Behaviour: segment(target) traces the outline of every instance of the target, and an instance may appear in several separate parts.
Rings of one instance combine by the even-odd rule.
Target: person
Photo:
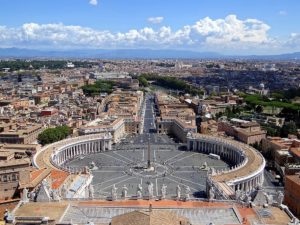
[[[142,198],[142,188],[141,184],[138,184],[137,189],[137,198],[140,198],[138,199]]]
[[[113,186],[111,190],[111,194],[112,200],[116,200],[117,198],[117,189],[114,183]]]
[[[162,195],[162,199],[165,199],[166,198],[167,188],[167,187],[164,183],[161,188]]]
[[[153,198],[153,184],[151,181],[148,186],[148,188],[149,198]]]
[[[176,196],[178,200],[180,199],[181,195],[181,189],[179,185],[177,185],[176,190]]]
[[[127,188],[125,184],[122,189],[122,198],[126,199],[127,197],[128,188]]]

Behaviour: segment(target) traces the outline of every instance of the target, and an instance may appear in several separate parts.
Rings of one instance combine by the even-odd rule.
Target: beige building
[[[18,99],[14,100],[11,104],[15,109],[23,108],[27,108],[32,105],[32,102],[28,99]]]
[[[136,119],[139,117],[139,112],[140,112],[143,100],[144,97],[143,92],[139,91],[134,92],[132,91],[123,91],[117,90],[110,95],[106,97],[103,101],[106,110],[105,110],[109,116],[128,117],[130,117]]]
[[[225,132],[226,135],[232,136],[236,139],[244,143],[248,144],[252,144],[259,143],[265,138],[266,138],[266,131],[261,129],[260,125],[256,122],[252,122],[238,119],[232,119],[229,121],[225,120],[218,123],[218,131]]]
[[[80,127],[79,130],[79,135],[84,135],[100,133],[107,133],[107,132],[111,133],[113,138],[113,142],[116,143],[120,141],[126,134],[137,134],[141,132],[141,125],[140,121],[135,121],[134,119],[128,118],[123,118],[115,116],[108,116],[106,113],[105,117],[102,113],[102,117],[95,120]]]
[[[285,190],[284,203],[289,207],[296,217],[300,218],[300,203],[299,205],[300,199],[300,175],[298,174],[296,175],[286,176],[285,179]]]
[[[186,141],[186,137],[189,132],[197,132],[196,120],[196,116],[193,109],[189,108],[187,104],[180,102],[180,100],[172,96],[159,92],[155,94],[155,101],[158,107],[159,113],[159,117],[156,118],[156,128],[158,133],[165,134],[170,134],[174,135],[183,142]]]
[[[19,182],[24,176],[21,175],[25,171],[30,169],[30,163],[31,165],[30,159],[15,159],[11,157],[10,157],[6,159],[8,160],[0,160],[0,199],[4,200],[9,199],[14,197],[18,188]]]
[[[120,141],[126,134],[138,134],[142,132],[142,121],[140,116],[141,114],[143,99],[143,92],[138,91],[134,92],[130,91],[117,91],[112,94],[104,98],[100,105],[99,110],[101,111],[96,119],[88,123],[82,125],[79,129],[79,135],[83,135],[101,133],[110,133],[113,137],[113,142],[116,143]]]
[[[300,141],[296,138],[295,138],[268,137],[262,141],[262,150],[264,154],[270,157],[270,158],[274,163],[274,165],[282,175],[282,176],[287,175],[291,175],[300,172]]]
[[[34,154],[39,150],[41,146],[38,144],[12,144],[7,143],[3,144],[0,144],[0,151],[8,151],[18,155],[22,155],[25,156],[29,153],[33,155]]]
[[[0,133],[0,143],[4,143],[21,144],[30,144],[34,142],[36,142],[38,135],[43,131],[44,127],[40,124],[26,124],[21,126],[17,124],[15,129],[7,130],[9,131],[4,131]]]
[[[218,134],[218,125],[217,121],[213,120],[206,120],[208,121],[201,122],[200,129],[200,133],[205,134],[211,134],[213,135]]]
[[[17,127],[15,123],[7,122],[9,123],[4,122],[0,122],[0,133],[5,132],[7,132],[13,129],[16,129]]]

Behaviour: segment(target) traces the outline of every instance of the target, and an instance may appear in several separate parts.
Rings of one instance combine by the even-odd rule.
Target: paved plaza
[[[143,189],[142,191],[143,199],[149,197],[148,186],[152,182],[154,197],[159,198],[162,196],[161,189],[163,184],[167,185],[167,192],[166,197],[171,199],[176,197],[176,189],[178,185],[181,189],[181,193],[185,193],[186,188],[189,187],[191,192],[191,198],[202,198],[206,197],[206,181],[208,169],[213,168],[220,170],[228,168],[228,164],[220,160],[213,159],[204,154],[195,152],[186,151],[186,145],[178,142],[169,136],[155,133],[155,105],[152,94],[146,94],[143,117],[144,119],[143,134],[128,136],[119,143],[113,146],[113,151],[103,152],[76,158],[65,165],[74,168],[82,168],[87,166],[92,169],[91,171],[94,177],[92,182],[94,189],[94,198],[109,198],[111,195],[111,190],[114,184],[118,188],[117,193],[120,198],[122,189],[125,184],[128,189],[128,196],[134,198],[137,196],[137,188],[140,183]],[[151,165],[155,171],[149,171],[145,170],[148,160],[148,149],[150,146],[150,157]]]
[[[144,134],[132,137],[128,137],[122,142],[114,146],[115,150],[78,157],[65,165],[74,168],[89,166],[94,177],[92,182],[95,191],[94,196],[97,198],[108,198],[111,194],[111,190],[114,184],[118,189],[118,195],[121,196],[122,188],[125,184],[128,189],[128,196],[132,197],[136,196],[138,183],[143,187],[142,193],[145,199],[148,195],[148,184],[153,183],[153,192],[155,197],[159,198],[161,195],[161,188],[163,184],[167,185],[167,198],[175,198],[177,185],[179,185],[183,194],[187,185],[191,191],[191,198],[197,198],[206,197],[205,189],[206,185],[207,169],[212,167],[219,170],[229,167],[224,161],[210,158],[209,156],[201,153],[186,151],[185,145],[177,143],[166,135],[150,134]],[[150,153],[151,164],[154,168],[154,171],[147,172],[142,168],[146,167],[148,156],[148,141],[150,144]],[[204,168],[205,163],[208,168]]]

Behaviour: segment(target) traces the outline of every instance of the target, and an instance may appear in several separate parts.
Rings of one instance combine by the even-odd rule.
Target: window
[[[17,174],[12,174],[12,181],[16,181],[17,180],[16,175]]]

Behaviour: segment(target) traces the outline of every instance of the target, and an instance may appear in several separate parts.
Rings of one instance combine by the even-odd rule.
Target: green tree
[[[291,121],[286,123],[282,126],[281,131],[281,135],[282,137],[286,137],[290,134],[298,135],[297,134],[297,127],[294,121]]]
[[[63,139],[67,137],[71,132],[71,129],[67,126],[63,125],[65,126],[60,126],[53,128],[48,128],[43,131],[43,132],[38,135],[38,141],[43,145],[49,144]]]
[[[272,126],[268,124],[264,125],[262,125],[262,128],[267,131],[267,136],[271,136],[272,137],[277,136],[277,137],[281,135],[281,128],[277,126]]]
[[[148,81],[147,80],[144,76],[139,76],[138,79],[141,85],[145,87],[148,87],[149,85]]]
[[[102,92],[108,93],[108,94],[112,93],[113,89],[114,84],[115,86],[115,82],[111,81],[104,81],[101,80],[97,81],[93,84],[86,85],[82,86],[82,89],[85,95],[90,96],[94,96],[98,95]]]
[[[263,112],[263,107],[261,105],[257,105],[255,109],[256,112],[260,114],[261,113]]]

